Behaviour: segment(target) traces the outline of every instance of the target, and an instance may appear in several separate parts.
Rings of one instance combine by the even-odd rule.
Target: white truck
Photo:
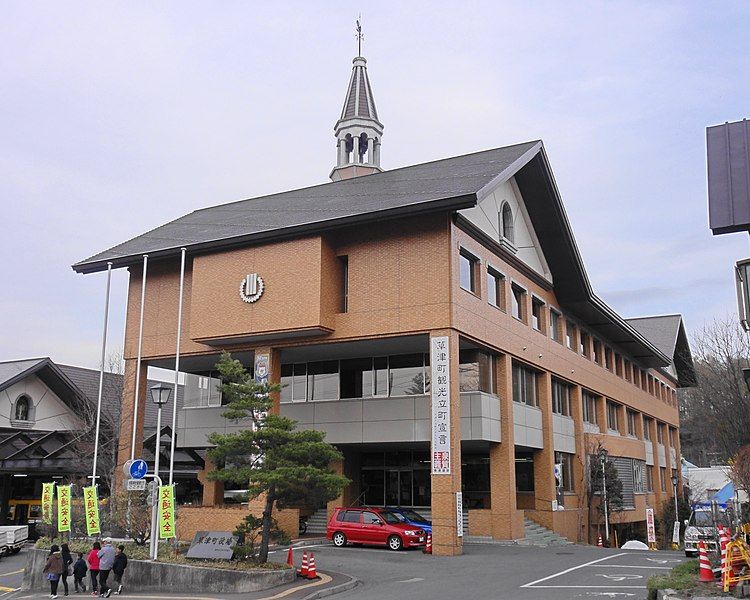
[[[716,551],[718,547],[718,534],[717,525],[729,526],[731,520],[727,514],[726,505],[716,505],[713,509],[709,503],[696,503],[693,507],[689,520],[685,520],[684,548],[686,556],[698,556],[699,542],[703,541],[708,552]]]
[[[15,525],[11,526],[0,526],[0,556],[19,553],[28,540],[29,530],[28,525]]]

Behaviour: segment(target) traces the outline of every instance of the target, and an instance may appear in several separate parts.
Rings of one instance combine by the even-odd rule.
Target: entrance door
[[[412,506],[412,485],[413,473],[411,469],[406,470],[390,469],[386,471],[386,505],[391,506]]]

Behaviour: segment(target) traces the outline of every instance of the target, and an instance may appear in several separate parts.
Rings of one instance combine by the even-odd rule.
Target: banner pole
[[[99,379],[99,383],[95,432],[95,441],[93,458],[92,479],[92,485],[96,483],[96,478],[98,455],[101,414],[103,387],[104,372],[106,356],[106,350],[108,323],[108,318],[111,284],[112,262],[107,262],[107,279],[105,303],[101,356]]]
[[[135,457],[136,432],[137,428],[141,369],[142,347],[143,334],[144,312],[146,285],[147,270],[148,262],[148,254],[143,254],[143,267],[141,291],[138,344],[137,351],[136,376],[132,425],[132,433],[130,459],[134,461]]]
[[[176,440],[177,413],[178,397],[178,386],[180,359],[180,349],[182,322],[184,282],[186,253],[186,247],[181,248],[181,262],[179,294],[176,350],[174,384],[174,398],[172,422],[169,475],[168,485],[172,485],[174,477],[174,460]]]

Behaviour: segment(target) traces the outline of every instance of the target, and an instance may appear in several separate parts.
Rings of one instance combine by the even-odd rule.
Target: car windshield
[[[397,524],[404,521],[400,519],[397,515],[389,511],[379,511],[379,514],[386,523],[391,524]]]
[[[711,512],[707,510],[705,511],[695,511],[692,516],[691,523],[693,526],[700,527],[711,527],[714,525]],[[724,525],[728,524],[725,512],[720,512],[718,518],[718,523]]]
[[[410,521],[418,523],[424,523],[426,524],[430,522],[419,514],[413,510],[407,509],[400,509],[400,512],[404,517]]]

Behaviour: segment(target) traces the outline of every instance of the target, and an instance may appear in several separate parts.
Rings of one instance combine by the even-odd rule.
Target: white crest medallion
[[[247,303],[253,303],[260,299],[264,290],[264,281],[257,273],[253,273],[247,275],[241,282],[239,290],[240,296],[243,301]]]

